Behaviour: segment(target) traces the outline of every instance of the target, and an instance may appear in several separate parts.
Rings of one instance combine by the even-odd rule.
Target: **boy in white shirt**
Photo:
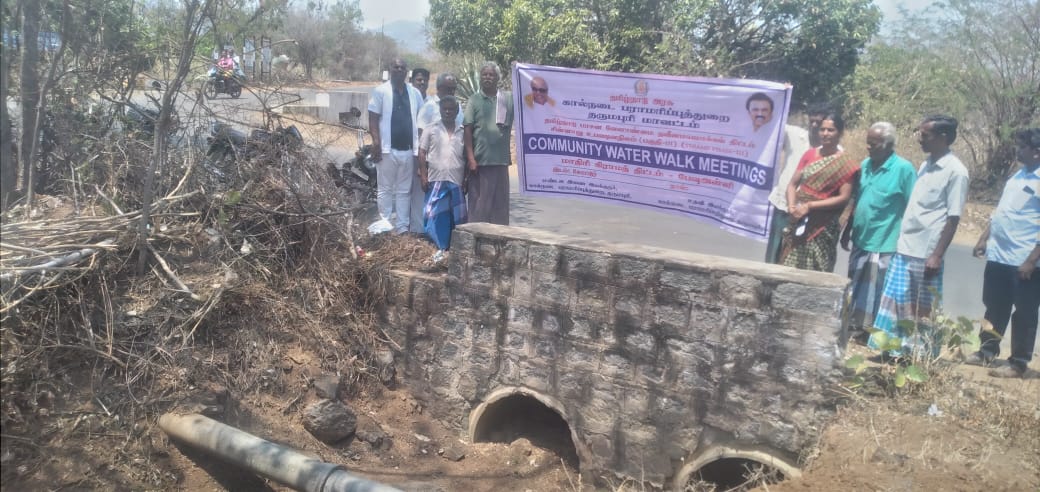
[[[419,176],[425,195],[425,205],[423,211],[424,231],[437,246],[438,250],[433,259],[435,263],[443,260],[450,246],[451,232],[455,226],[467,222],[468,214],[464,192],[466,181],[466,162],[464,156],[464,128],[456,121],[460,106],[456,98],[447,95],[439,100],[441,121],[424,129],[419,142]]]

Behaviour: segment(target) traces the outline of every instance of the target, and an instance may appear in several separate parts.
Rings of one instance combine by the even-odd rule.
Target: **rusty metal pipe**
[[[217,456],[226,461],[243,467],[301,492],[400,492],[398,489],[351,475],[342,466],[321,461],[298,452],[288,447],[271,442],[198,414],[182,415],[168,413],[159,417],[159,425],[169,436]]]

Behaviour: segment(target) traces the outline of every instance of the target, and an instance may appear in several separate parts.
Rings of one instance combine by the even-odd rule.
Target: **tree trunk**
[[[149,249],[148,242],[151,207],[155,197],[156,174],[166,158],[168,143],[168,134],[172,115],[175,109],[176,97],[188,75],[202,25],[210,12],[214,0],[195,0],[185,3],[185,22],[177,69],[173,79],[169,81],[162,98],[159,114],[154,129],[153,151],[146,174],[142,208],[138,226],[138,236],[137,241],[138,255],[137,274],[142,274],[145,270]]]
[[[35,148],[38,139],[37,122],[40,85],[39,86],[38,68],[40,63],[39,46],[40,2],[36,0],[26,0],[22,6],[22,50],[20,74],[21,129],[20,160],[22,170],[21,183],[24,192],[31,195],[32,187]]]
[[[17,184],[17,160],[12,143],[12,137],[11,124],[6,102],[8,94],[8,87],[10,68],[10,50],[6,43],[2,43],[2,52],[0,52],[0,101],[4,102],[0,107],[0,211],[6,212],[12,199],[12,194]]]

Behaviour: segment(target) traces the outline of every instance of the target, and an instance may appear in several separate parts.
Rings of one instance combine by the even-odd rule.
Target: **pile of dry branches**
[[[165,180],[168,195],[152,204],[147,239],[138,235],[141,211],[124,211],[101,191],[80,198],[78,214],[62,218],[4,217],[0,247],[0,345],[4,354],[0,372],[3,400],[0,422],[5,432],[4,453],[28,463],[42,463],[47,449],[59,441],[39,436],[56,436],[81,424],[54,410],[56,395],[88,395],[93,411],[106,417],[111,425],[146,418],[189,400],[193,389],[208,382],[220,384],[238,395],[289,391],[289,387],[271,387],[265,372],[279,365],[287,345],[294,344],[314,354],[324,370],[339,374],[355,390],[379,381],[375,353],[392,345],[377,324],[375,309],[387,293],[389,268],[416,266],[431,255],[433,247],[415,238],[367,238],[363,225],[372,205],[336,187],[313,149],[305,149],[288,159],[264,154],[236,162],[242,180],[230,188],[214,192],[198,161],[169,167],[185,174]],[[137,270],[142,244],[147,258],[144,271]]]
[[[116,214],[106,215],[6,222],[0,228],[0,234],[4,239],[0,244],[0,282],[3,286],[1,313],[6,317],[9,311],[38,292],[56,287],[89,273],[95,266],[99,252],[117,250],[122,239],[124,243],[133,225],[140,219],[141,211],[123,212],[116,208]],[[152,208],[160,215],[195,193],[184,195],[167,197],[157,202]]]

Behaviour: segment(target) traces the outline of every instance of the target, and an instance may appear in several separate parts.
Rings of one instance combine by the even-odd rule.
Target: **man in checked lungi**
[[[451,233],[455,226],[466,222],[468,217],[464,192],[466,185],[466,161],[464,157],[464,127],[456,121],[459,110],[459,101],[452,96],[444,96],[439,101],[441,121],[425,128],[420,138],[419,149],[419,175],[422,187],[425,192],[424,221],[424,231],[436,245],[438,249],[433,258],[435,264],[444,259],[450,246]]]
[[[896,251],[887,271],[882,297],[874,325],[878,331],[871,335],[867,345],[875,349],[889,348],[888,356],[937,357],[941,346],[930,320],[933,310],[941,304],[944,256],[955,234],[967,197],[969,177],[967,169],[959,159],[951,153],[950,147],[956,138],[958,124],[956,119],[948,116],[932,116],[925,119],[918,130],[921,149],[929,155],[917,172],[917,178],[902,220]],[[900,339],[901,349],[892,347],[881,338]]]
[[[865,345],[868,335],[866,329],[872,326],[880,303],[888,266],[895,253],[902,219],[916,179],[916,171],[909,161],[895,154],[896,130],[893,124],[879,121],[869,128],[866,138],[868,157],[862,162],[860,174],[851,205],[853,211],[843,231],[840,241],[842,248],[849,251],[852,244],[848,267],[850,281],[846,308],[849,315],[850,334],[853,340]]]

